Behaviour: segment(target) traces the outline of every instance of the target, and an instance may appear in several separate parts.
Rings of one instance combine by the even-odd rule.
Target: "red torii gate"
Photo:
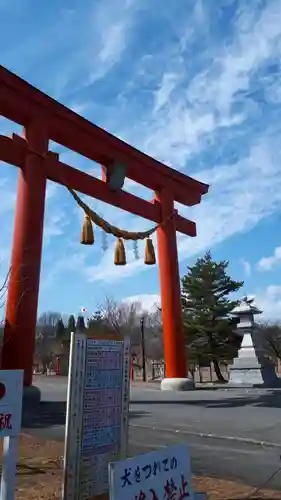
[[[157,240],[163,323],[166,370],[166,378],[186,378],[186,358],[181,314],[180,285],[176,237],[176,231],[192,237],[196,236],[196,224],[180,216],[174,208],[174,200],[189,207],[200,203],[202,195],[208,193],[208,186],[172,169],[144,154],[91,123],[35,88],[0,65],[0,114],[24,127],[24,138],[13,134],[12,138],[0,135],[0,160],[19,167],[19,172],[10,275],[8,289],[1,369],[25,369],[24,386],[31,385],[41,261],[46,185],[48,179],[157,223],[167,220],[166,224],[157,230]],[[47,149],[50,139],[102,165],[102,181],[59,161],[59,155]],[[126,165],[126,177],[154,191],[155,195],[153,202],[149,202],[122,190],[114,192],[109,188],[108,180],[116,162]]]

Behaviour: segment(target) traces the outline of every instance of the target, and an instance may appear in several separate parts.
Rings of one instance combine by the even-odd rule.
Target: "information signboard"
[[[63,499],[68,500],[88,500],[108,492],[108,466],[109,462],[123,458],[126,454],[129,400],[130,368],[130,348],[129,339],[120,340],[116,336],[109,338],[90,338],[83,334],[72,334],[70,358],[67,411]]]
[[[193,500],[197,497],[194,494],[191,482],[191,470],[189,453],[186,445],[175,445],[121,461],[109,464],[109,488],[110,500],[169,500],[181,500],[188,499]]]

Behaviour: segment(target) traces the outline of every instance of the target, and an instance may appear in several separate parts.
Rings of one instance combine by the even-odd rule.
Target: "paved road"
[[[281,452],[281,391],[233,390],[229,391],[221,390],[201,390],[184,393],[171,393],[161,392],[157,385],[148,384],[144,387],[135,383],[131,392],[129,443],[130,456],[175,443],[186,442],[190,447],[193,473],[240,480],[248,484],[260,486],[281,466],[280,456]],[[64,432],[66,389],[66,379],[61,378],[43,377],[36,380],[42,391],[43,402],[38,411],[24,416],[23,426],[25,430],[52,439],[63,440]],[[281,472],[271,481],[270,486],[281,490]],[[280,445],[271,447],[254,444],[254,441],[265,441]],[[244,443],[243,438],[249,441]]]

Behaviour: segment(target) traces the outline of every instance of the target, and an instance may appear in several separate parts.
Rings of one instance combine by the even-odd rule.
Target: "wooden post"
[[[16,478],[16,469],[18,454],[18,442],[19,438],[16,436],[6,436],[3,440],[3,449],[2,470],[1,479],[0,496],[1,500],[14,500],[15,496]]]
[[[32,385],[33,359],[35,342],[37,311],[41,260],[44,216],[46,183],[46,177],[44,169],[44,156],[48,150],[48,139],[45,128],[41,122],[33,122],[25,130],[25,137],[28,147],[25,164],[19,171],[17,197],[15,215],[13,243],[11,261],[11,272],[9,280],[5,324],[1,364],[1,369],[24,369],[24,386]]]
[[[157,231],[157,237],[158,257],[160,280],[162,311],[166,373],[166,378],[184,378],[187,376],[186,363],[186,353],[183,328],[181,308],[181,296],[179,272],[176,235],[176,231],[174,219],[170,218],[164,226],[160,227]],[[162,219],[163,221],[172,215],[174,211],[174,202],[172,196],[165,190],[156,194],[156,200],[161,203]]]

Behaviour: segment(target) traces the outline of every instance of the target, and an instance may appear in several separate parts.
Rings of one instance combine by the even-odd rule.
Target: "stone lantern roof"
[[[255,297],[250,297],[244,296],[239,302],[239,304],[232,310],[232,314],[236,316],[243,316],[244,314],[248,315],[252,315],[261,314],[262,312],[259,308],[254,305],[254,303]]]

